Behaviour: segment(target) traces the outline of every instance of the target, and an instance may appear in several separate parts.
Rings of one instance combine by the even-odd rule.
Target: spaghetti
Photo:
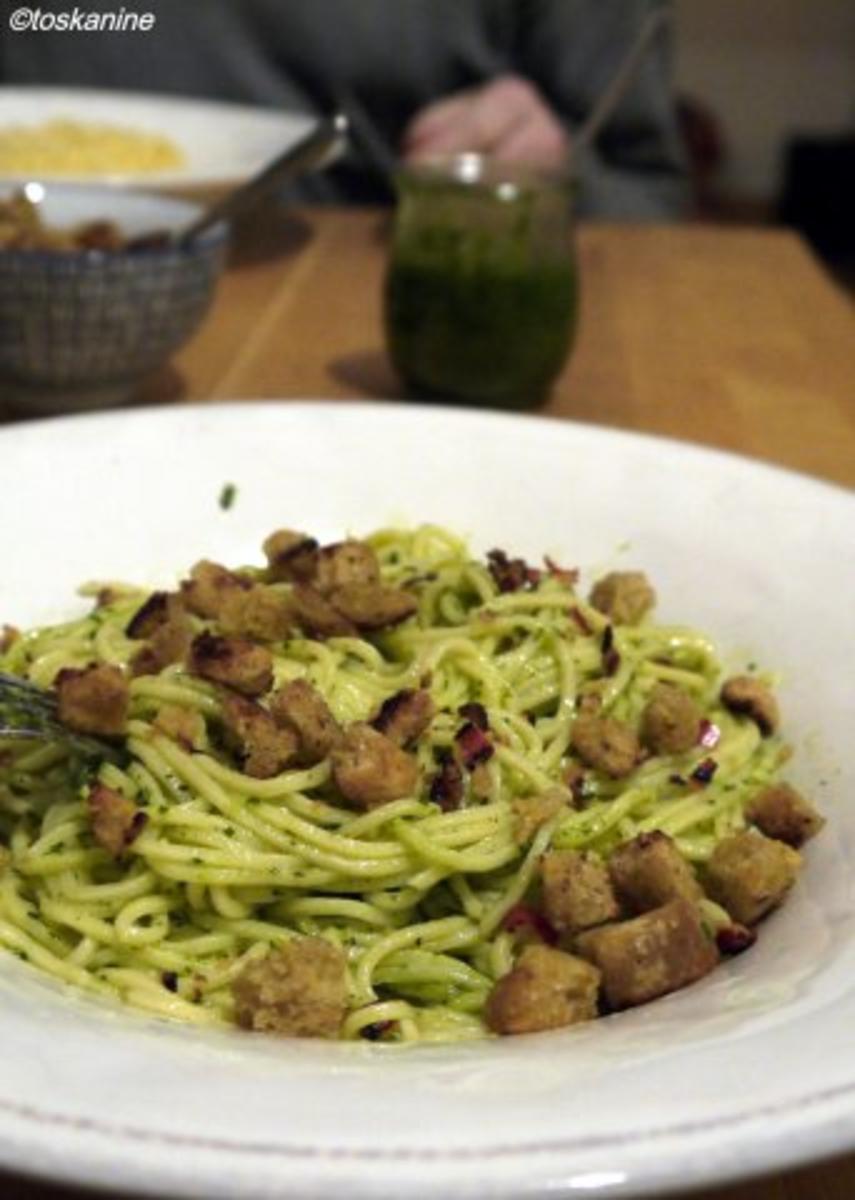
[[[553,565],[535,571],[498,553],[476,562],[459,539],[441,528],[382,531],[368,538],[384,587],[413,597],[415,614],[382,627],[322,638],[296,629],[269,643],[274,690],[303,679],[324,699],[339,730],[374,721],[389,697],[427,690],[432,701],[429,723],[404,751],[417,764],[416,784],[406,794],[375,805],[355,806],[339,790],[330,757],[295,763],[262,778],[249,774],[223,726],[224,686],[178,662],[130,677],[124,763],[80,763],[63,744],[11,744],[0,764],[0,945],[61,981],[158,1015],[203,1025],[235,1023],[235,984],[276,947],[316,938],[340,950],[346,964],[347,1000],[339,1036],[408,1041],[470,1038],[485,1035],[485,1006],[497,982],[511,972],[532,927],[520,931],[520,914],[537,912],[540,861],[547,850],[579,850],[605,862],[616,848],[645,831],[663,830],[694,869],[701,869],[721,840],[745,828],[745,803],[774,778],[786,753],[776,735],[764,737],[755,721],[721,704],[718,657],[707,637],[691,628],[621,621],[578,595],[574,575]],[[49,688],[61,670],[111,663],[127,674],[141,643],[127,632],[148,594],[114,586],[100,589],[97,605],[82,618],[9,638],[0,667]],[[573,727],[586,711],[637,729],[656,686],[678,687],[703,713],[698,739],[680,753],[643,753],[625,775],[590,764],[574,743]],[[117,793],[146,815],[143,827],[121,854],[110,854],[93,835],[91,797],[95,786]],[[301,585],[266,568],[244,568],[237,577],[287,601]],[[719,905],[705,898],[700,907],[709,933],[730,920]],[[222,632],[216,619],[190,612],[193,634]],[[539,819],[521,822],[528,800],[551,796]]]

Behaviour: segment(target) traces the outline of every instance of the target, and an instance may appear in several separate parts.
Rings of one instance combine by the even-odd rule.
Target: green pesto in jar
[[[501,194],[485,187],[431,179],[403,186],[395,236],[386,283],[385,312],[387,344],[394,365],[411,388],[429,396],[502,407],[525,408],[540,404],[568,356],[575,332],[577,309],[577,279],[570,241],[569,198],[565,189],[519,189]]]

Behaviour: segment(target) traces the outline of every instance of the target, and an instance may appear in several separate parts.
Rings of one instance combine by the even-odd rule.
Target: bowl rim
[[[132,262],[159,260],[191,259],[224,246],[231,235],[231,223],[222,218],[187,245],[181,245],[174,241],[137,249],[105,250],[95,248],[61,251],[42,249],[0,249],[0,264],[70,264],[90,266],[103,263]],[[206,205],[181,197],[167,196],[160,192],[143,188],[125,189],[121,191],[98,184],[46,181],[33,178],[29,182],[42,188],[45,198],[49,195],[59,197],[63,195],[103,197],[105,211],[111,215],[104,218],[121,224],[121,213],[116,211],[138,200],[149,200],[159,207],[172,211],[172,218],[176,226],[188,225],[206,210]],[[24,190],[27,184],[0,178],[0,199],[6,199]]]

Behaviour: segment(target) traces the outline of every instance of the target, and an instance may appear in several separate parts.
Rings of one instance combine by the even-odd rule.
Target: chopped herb
[[[237,494],[237,489],[235,484],[229,482],[223,485],[219,497],[219,506],[223,511],[231,509],[235,501]]]

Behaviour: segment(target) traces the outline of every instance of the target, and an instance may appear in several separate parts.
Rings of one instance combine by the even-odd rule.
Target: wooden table
[[[579,236],[583,299],[581,329],[576,351],[544,411],[551,415],[674,436],[731,449],[851,485],[855,483],[855,315],[848,300],[822,272],[803,243],[787,232],[682,226],[644,227],[588,226]],[[225,278],[214,310],[201,333],[146,395],[149,400],[218,400],[245,397],[400,398],[403,390],[384,357],[380,309],[386,220],[374,212],[332,211],[293,219],[243,240],[239,263]]]
[[[590,227],[581,230],[579,245],[584,302],[578,348],[543,412],[551,415],[681,438],[742,452],[850,486],[855,485],[855,311],[797,238],[785,232],[695,227]],[[241,238],[235,263],[223,282],[214,310],[197,338],[145,392],[148,403],[257,398],[400,398],[402,391],[383,355],[380,309],[386,217],[367,211],[322,211],[272,219]],[[699,1200],[850,1200],[855,1194],[855,1155],[849,1158],[728,1189],[698,1193]],[[0,1175],[0,1194],[18,1200],[61,1200],[79,1194]]]

